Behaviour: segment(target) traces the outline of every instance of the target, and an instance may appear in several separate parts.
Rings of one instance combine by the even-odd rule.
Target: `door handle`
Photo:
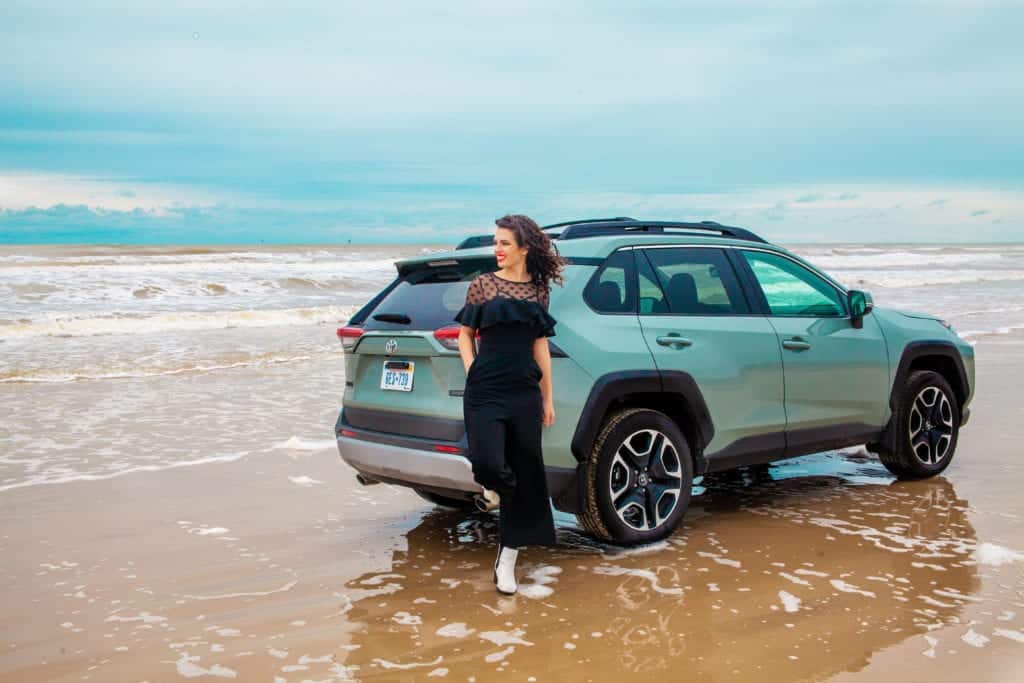
[[[782,341],[782,346],[787,349],[799,351],[811,349],[811,344],[799,338],[793,338]]]
[[[680,336],[675,334],[671,334],[669,335],[656,337],[656,340],[659,345],[668,346],[675,348],[689,347],[693,344],[692,340]]]

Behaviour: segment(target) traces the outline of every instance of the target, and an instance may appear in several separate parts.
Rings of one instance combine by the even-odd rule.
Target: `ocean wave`
[[[73,337],[104,335],[129,335],[161,332],[221,329],[243,327],[267,327],[281,325],[312,325],[345,322],[360,308],[355,305],[328,306],[282,309],[193,312],[188,311],[145,314],[106,313],[87,315],[53,315],[49,317],[17,321],[0,326],[0,340],[42,336]]]
[[[225,272],[229,273],[248,272],[263,274],[271,273],[279,269],[288,269],[322,273],[346,274],[395,273],[395,257],[369,259],[350,256],[346,258],[315,260],[297,260],[293,258],[283,258],[254,261],[225,259],[221,258],[201,261],[192,259],[166,261],[151,259],[143,261],[115,262],[108,261],[90,262],[77,261],[17,262],[4,266],[0,272],[8,275],[21,271],[30,272],[41,280],[49,276],[64,277],[73,273],[78,277],[87,277],[95,275],[152,275],[156,273],[196,273]]]
[[[203,361],[187,362],[176,365],[158,364],[103,367],[83,368],[76,369],[72,368],[50,367],[0,372],[0,383],[34,383],[55,384],[84,381],[131,379],[188,374],[195,374],[245,368],[258,368],[297,363],[335,356],[341,351],[337,350],[312,352],[301,354],[287,354],[267,353],[259,354],[240,360],[219,362],[214,359]]]
[[[974,330],[958,331],[959,336],[966,340],[974,340],[986,337],[995,336],[1001,336],[1010,335],[1020,331],[1024,330],[1024,323],[1018,323],[999,327],[992,330]]]
[[[815,265],[825,270],[864,269],[933,266],[958,266],[977,264],[983,268],[1000,263],[1020,263],[1020,257],[1007,258],[1004,253],[996,252],[955,253],[899,251],[850,254],[823,254],[803,253],[795,252]]]
[[[274,444],[272,448],[283,450],[306,450],[311,451],[337,448],[337,443],[334,439],[312,440],[293,435],[292,437],[285,441]]]
[[[832,272],[833,276],[848,287],[876,286],[886,288],[904,288],[934,285],[1011,282],[1024,281],[1024,271],[1016,270],[923,270],[890,271],[858,271]]]
[[[183,461],[179,460],[156,464],[129,466],[111,471],[101,472],[80,472],[68,473],[64,468],[52,473],[46,472],[35,474],[21,481],[0,484],[0,492],[33,486],[71,483],[85,481],[99,481],[140,472],[157,472],[167,470],[208,464],[233,462],[249,455],[253,451],[248,450],[238,452]]]
[[[292,276],[274,280],[273,284],[279,288],[301,292],[310,291],[353,291],[366,286],[368,282],[364,279],[340,277],[342,278],[318,279],[308,277]]]

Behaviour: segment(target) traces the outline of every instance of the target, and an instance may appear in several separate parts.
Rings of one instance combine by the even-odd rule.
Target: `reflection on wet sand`
[[[394,552],[388,571],[366,573],[346,583],[346,591],[361,594],[347,614],[353,633],[345,669],[360,680],[412,680],[427,677],[527,680],[640,680],[662,671],[686,671],[687,680],[718,680],[740,674],[764,680],[819,680],[833,674],[861,669],[876,651],[954,621],[980,584],[972,554],[976,547],[975,533],[966,516],[967,505],[947,479],[892,483],[876,461],[853,454],[808,457],[767,468],[705,478],[681,529],[661,544],[630,550],[598,545],[569,528],[559,528],[561,548],[524,550],[519,567],[521,594],[506,598],[495,592],[490,574],[497,528],[494,516],[431,512],[406,535],[407,549]]]

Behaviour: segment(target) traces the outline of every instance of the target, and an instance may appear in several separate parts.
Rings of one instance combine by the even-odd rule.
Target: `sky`
[[[70,2],[0,0],[0,243],[438,243],[493,231],[495,217],[525,212],[543,224],[579,218],[622,215],[659,220],[712,220],[745,227],[778,242],[1024,242],[1024,2],[784,2],[720,0],[716,2],[343,2]]]

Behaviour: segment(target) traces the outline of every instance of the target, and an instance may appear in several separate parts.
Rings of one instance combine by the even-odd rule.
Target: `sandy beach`
[[[166,680],[204,676],[256,680],[418,680],[431,676],[449,680],[648,680],[650,676],[685,670],[688,680],[893,680],[912,673],[934,680],[1016,681],[1024,658],[1024,499],[1018,494],[1024,466],[1019,457],[1023,414],[1015,393],[1024,377],[1024,346],[1001,340],[978,345],[978,398],[952,467],[941,477],[922,482],[896,483],[875,460],[857,451],[817,455],[703,482],[681,529],[663,544],[627,551],[599,545],[582,536],[569,517],[558,517],[562,548],[526,550],[520,563],[521,593],[509,599],[496,593],[489,577],[496,531],[496,516],[440,511],[402,488],[358,486],[329,440],[333,407],[286,406],[256,414],[262,404],[274,402],[273,383],[302,382],[312,396],[329,394],[341,361],[276,369],[277,378],[238,375],[230,386],[204,375],[143,380],[159,405],[137,405],[140,431],[149,411],[184,409],[173,404],[178,383],[209,382],[209,398],[165,432],[145,437],[198,444],[227,429],[248,445],[255,435],[325,431],[323,441],[266,442],[263,451],[217,463],[9,490],[0,497],[5,584],[0,679],[13,681]],[[73,399],[93,406],[132,391],[130,386],[79,382]],[[2,386],[5,406],[40,408],[47,385]],[[249,379],[263,389],[238,399],[229,417],[208,411]],[[61,414],[39,425],[39,437],[60,440]]]
[[[953,464],[941,477],[900,483],[860,448],[816,455],[700,480],[682,527],[664,542],[630,550],[599,544],[582,534],[571,515],[556,514],[560,548],[523,550],[519,564],[520,594],[504,598],[491,583],[498,515],[444,511],[400,487],[359,485],[338,454],[332,431],[341,403],[345,361],[334,334],[335,323],[391,277],[393,259],[425,247],[197,250],[8,249],[0,263],[4,300],[0,330],[0,566],[5,584],[0,626],[0,681],[170,681],[190,678],[283,681],[532,681],[642,681],[685,673],[686,680],[837,681],[857,680],[1016,681],[1024,665],[1024,462],[1020,458],[1024,423],[1018,388],[1024,383],[1024,340],[1017,329],[1024,304],[1017,292],[1021,249],[999,258],[992,248],[825,249],[814,253],[848,281],[865,281],[880,303],[943,311],[976,346],[977,394]]]

